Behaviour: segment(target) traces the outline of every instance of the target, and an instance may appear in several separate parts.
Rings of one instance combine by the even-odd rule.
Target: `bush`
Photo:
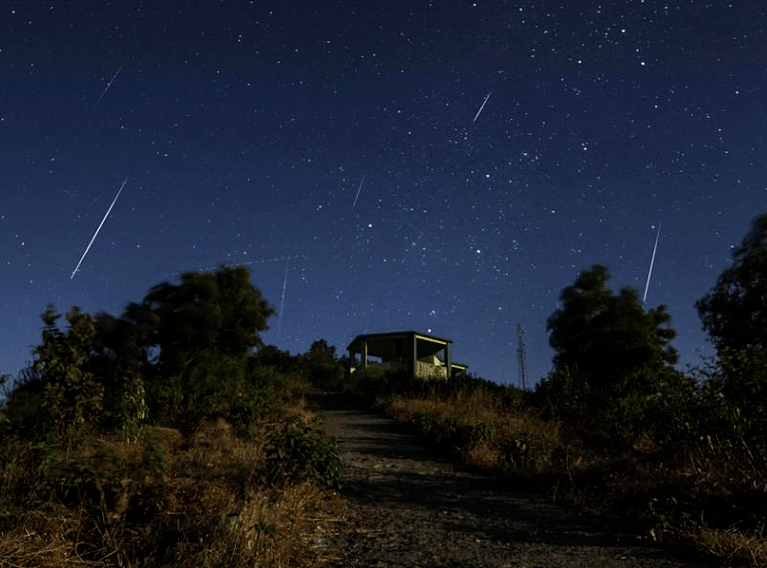
[[[41,422],[45,423],[44,429],[54,442],[70,451],[81,444],[86,434],[100,421],[103,409],[104,387],[86,367],[91,342],[95,335],[94,321],[92,317],[79,311],[75,306],[66,316],[70,328],[65,332],[59,330],[56,323],[61,316],[49,305],[42,317],[45,324],[42,342],[34,351],[36,358],[33,368],[41,375],[43,388]]]
[[[259,389],[251,388],[242,396],[235,400],[229,409],[226,419],[240,436],[249,437],[252,435],[254,426],[273,409],[278,398],[272,389]]]
[[[317,420],[305,422],[297,416],[284,425],[281,430],[271,435],[267,458],[269,474],[272,481],[279,484],[306,479],[311,479],[321,485],[329,488],[340,487],[341,465],[337,440],[325,438],[321,431]]]
[[[532,441],[526,433],[517,433],[516,435],[502,444],[500,448],[501,456],[501,467],[506,473],[515,470],[524,470],[531,469],[534,464],[535,458],[535,453]]]

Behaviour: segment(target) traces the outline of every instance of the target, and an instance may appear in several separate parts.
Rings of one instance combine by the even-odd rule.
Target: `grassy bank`
[[[324,535],[333,530],[345,506],[334,490],[340,478],[337,448],[333,442],[323,438],[305,404],[305,387],[294,379],[271,391],[273,405],[268,413],[248,424],[247,434],[233,427],[224,417],[203,418],[193,427],[182,429],[145,424],[136,439],[128,441],[124,435],[92,432],[72,448],[30,438],[6,425],[0,457],[0,566],[48,567],[81,566],[95,567],[158,566],[188,567],[239,566],[322,566],[334,552],[323,547]]]
[[[728,566],[767,566],[767,539],[764,534],[767,493],[762,454],[744,444],[740,445],[722,437],[702,436],[682,441],[662,439],[652,432],[641,433],[625,446],[609,447],[596,443],[593,428],[545,417],[533,404],[531,393],[477,379],[462,379],[449,383],[425,382],[398,377],[359,377],[349,386],[356,394],[403,423],[409,424],[468,467],[507,476],[520,486],[544,492],[556,503],[578,512],[608,519],[619,531],[645,541],[673,543]]]

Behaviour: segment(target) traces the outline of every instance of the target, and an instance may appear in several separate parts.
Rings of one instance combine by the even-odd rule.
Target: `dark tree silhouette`
[[[305,357],[309,362],[317,364],[331,364],[336,362],[336,347],[328,344],[325,339],[319,339],[312,343],[309,350],[306,354]]]
[[[555,349],[554,366],[561,372],[571,373],[590,397],[603,398],[622,397],[630,393],[652,393],[661,379],[661,371],[671,369],[678,358],[677,352],[670,344],[676,333],[669,325],[671,319],[664,304],[645,312],[637,290],[624,286],[617,295],[607,288],[610,273],[604,265],[596,265],[580,273],[573,285],[566,287],[560,295],[561,307],[547,320],[547,329],[550,333],[550,344]]]
[[[162,283],[152,288],[139,306],[131,306],[125,316],[141,327],[137,333],[145,356],[156,353],[156,359],[148,386],[148,402],[155,415],[173,418],[184,412],[193,419],[199,415],[226,411],[227,405],[240,395],[247,371],[248,356],[262,344],[260,333],[267,329],[267,319],[275,312],[250,281],[250,272],[247,268],[222,266],[214,272],[189,272],[182,274],[180,284]]]
[[[303,361],[310,375],[311,381],[316,385],[328,389],[340,389],[345,378],[347,365],[343,360],[339,361],[336,354],[336,347],[331,345],[324,339],[319,339],[312,343],[308,352],[302,357]]]
[[[724,350],[744,351],[753,354],[767,350],[767,213],[763,213],[752,221],[752,227],[741,243],[733,252],[733,264],[720,275],[713,289],[695,304],[702,321],[703,326],[720,353]]]
[[[709,380],[709,387],[725,401],[729,408],[725,414],[729,417],[725,424],[751,443],[767,446],[767,212],[754,218],[750,230],[733,253],[733,263],[719,277],[713,289],[695,304],[704,326],[717,350],[716,370]]]

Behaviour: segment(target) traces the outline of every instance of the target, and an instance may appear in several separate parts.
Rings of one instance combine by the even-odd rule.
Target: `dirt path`
[[[643,568],[690,568],[704,565],[674,557],[670,551],[640,545],[628,537],[620,537],[568,516],[547,503],[542,497],[514,491],[505,480],[461,471],[391,419],[361,409],[346,397],[335,394],[317,396],[316,402],[325,421],[324,431],[340,439],[345,473],[344,494],[350,498],[356,519],[346,533],[335,536],[331,544],[343,557],[334,567],[448,567],[589,568],[604,567]]]

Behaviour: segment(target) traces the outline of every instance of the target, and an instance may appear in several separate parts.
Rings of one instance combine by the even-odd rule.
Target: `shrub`
[[[341,465],[337,440],[324,437],[319,427],[318,421],[306,422],[296,417],[286,423],[281,430],[272,434],[270,438],[270,446],[267,452],[267,459],[270,478],[277,484],[305,479],[311,479],[323,486],[331,488],[340,486],[341,472]]]
[[[254,426],[273,409],[276,402],[276,394],[270,389],[257,389],[253,388],[248,390],[245,394],[237,398],[230,407],[226,419],[240,436],[250,437],[253,432]]]
[[[93,318],[80,312],[78,308],[72,308],[66,317],[69,327],[66,333],[59,330],[56,323],[60,316],[50,305],[41,317],[45,323],[42,342],[34,351],[36,358],[33,368],[41,374],[43,389],[42,412],[40,417],[46,424],[46,429],[58,444],[70,451],[81,443],[87,431],[99,422],[103,408],[104,387],[85,367],[91,342],[95,334]]]
[[[501,467],[505,472],[509,472],[513,470],[525,470],[530,469],[534,466],[535,454],[532,441],[526,433],[518,433],[508,440],[501,444],[500,450],[501,454]]]

